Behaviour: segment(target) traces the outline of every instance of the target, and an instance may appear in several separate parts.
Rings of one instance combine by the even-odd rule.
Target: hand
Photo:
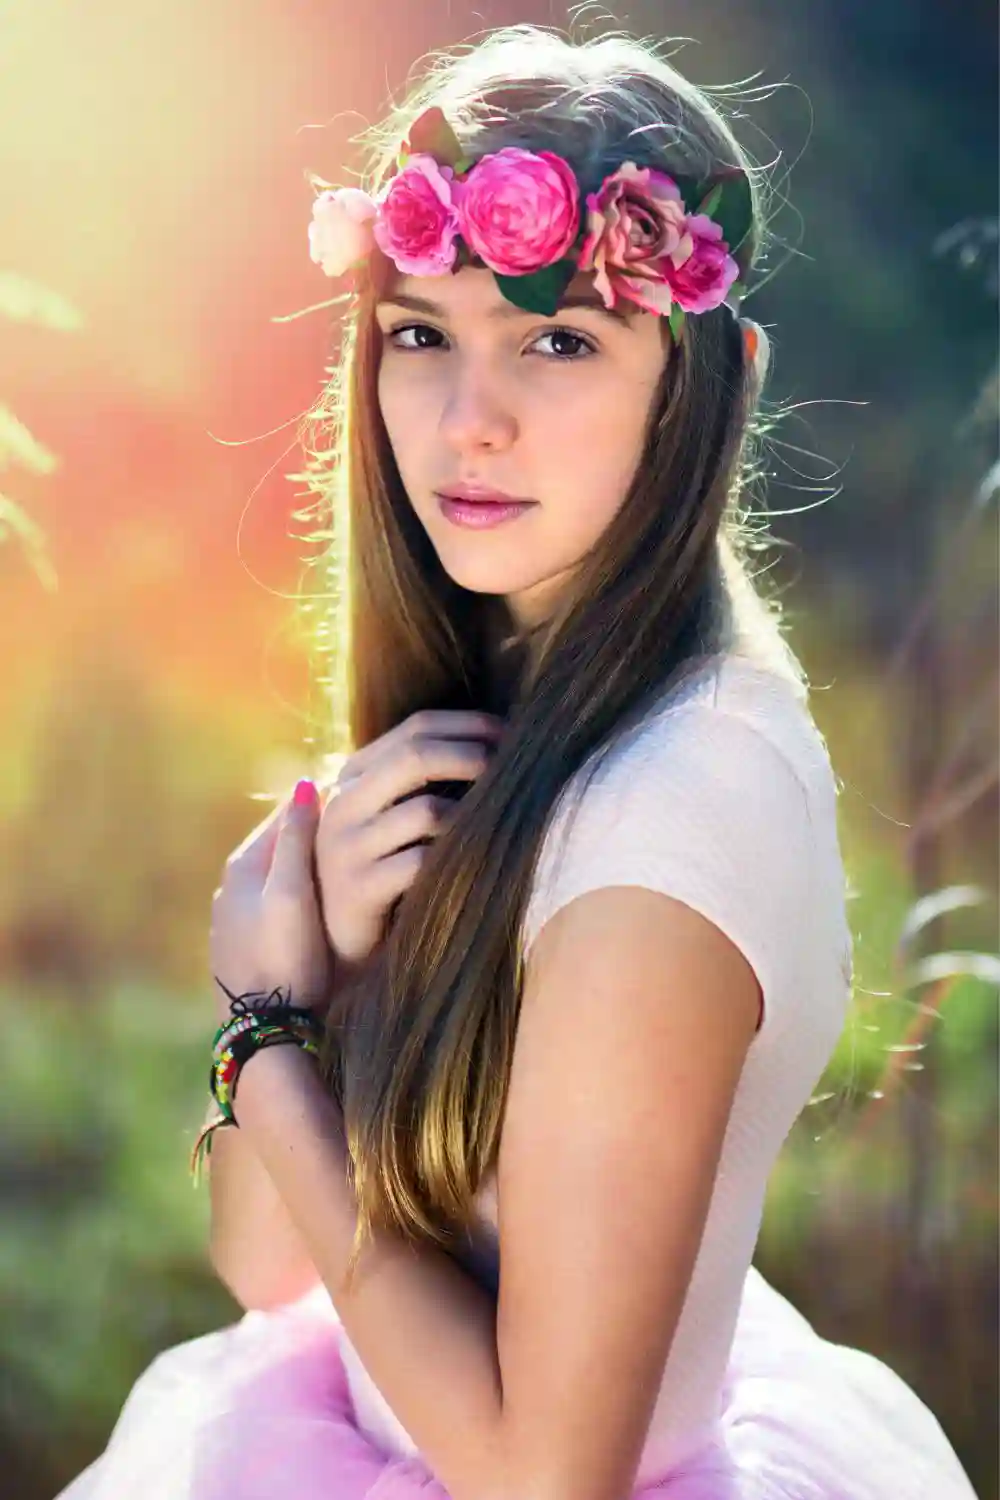
[[[330,999],[335,961],[326,938],[314,875],[314,848],[321,807],[318,796],[308,805],[296,805],[290,798],[280,804],[227,859],[222,883],[213,898],[209,953],[219,1022],[231,1018],[230,995],[241,996],[251,992],[263,999],[277,989],[296,1006],[323,1010]]]
[[[505,723],[494,716],[473,711],[422,710],[348,757],[323,809],[316,838],[316,863],[323,924],[337,962],[349,967],[365,963],[383,938],[387,910],[411,885],[426,858],[427,844],[447,825],[455,811],[453,798],[419,791],[430,782],[472,781],[486,769]]]

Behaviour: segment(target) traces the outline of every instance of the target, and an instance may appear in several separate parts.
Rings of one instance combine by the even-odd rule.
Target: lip
[[[440,510],[448,521],[460,527],[475,530],[490,529],[514,520],[535,507],[533,503],[514,503],[473,501],[439,495],[438,499]]]
[[[435,491],[439,498],[470,503],[482,503],[500,505],[519,506],[532,505],[536,503],[528,497],[515,496],[505,492],[483,486],[467,485],[460,484]]]

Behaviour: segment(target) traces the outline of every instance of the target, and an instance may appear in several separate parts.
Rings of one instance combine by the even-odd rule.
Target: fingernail
[[[310,779],[300,779],[295,788],[293,800],[296,806],[309,806],[317,799],[318,793],[314,782]]]

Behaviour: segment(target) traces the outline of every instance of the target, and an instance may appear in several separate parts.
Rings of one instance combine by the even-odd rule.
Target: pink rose
[[[454,200],[454,174],[452,168],[439,166],[431,155],[418,153],[409,157],[404,167],[392,178],[379,202],[374,234],[377,244],[404,274],[423,276],[441,275],[450,270],[456,258],[455,236],[458,230],[458,215]]]
[[[337,277],[370,254],[374,244],[372,225],[377,209],[376,202],[366,193],[354,187],[323,191],[314,201],[309,232],[310,258],[321,266],[326,276]]]
[[[507,146],[476,163],[460,186],[459,207],[462,235],[470,250],[495,272],[502,275],[530,274],[562,258],[575,240],[579,227],[579,190],[573,170],[560,157],[545,151],[537,153]]]
[[[722,227],[705,214],[694,214],[687,219],[687,230],[692,242],[690,253],[682,260],[669,259],[664,269],[667,280],[677,302],[685,311],[699,313],[715,308],[724,301],[730,287],[740,274],[735,258],[728,254],[728,247],[722,237]]]
[[[686,235],[688,221],[680,190],[672,178],[652,168],[640,168],[628,161],[603,181],[598,192],[587,196],[588,217],[587,230],[579,260],[579,270],[595,270],[595,283],[607,308],[613,308],[619,294],[658,314],[670,313],[674,298],[665,276],[665,257],[690,255],[692,246]]]

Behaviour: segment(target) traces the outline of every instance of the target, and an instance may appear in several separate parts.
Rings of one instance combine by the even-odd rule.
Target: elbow
[[[570,1481],[569,1476],[555,1476],[542,1472],[539,1464],[525,1465],[515,1464],[509,1455],[502,1452],[493,1454],[489,1465],[490,1479],[485,1488],[477,1491],[477,1500],[581,1500],[582,1494],[579,1484]],[[614,1500],[625,1500],[625,1491]]]
[[[295,1302],[318,1285],[319,1278],[311,1262],[305,1260],[268,1266],[234,1256],[214,1239],[210,1245],[209,1258],[214,1273],[244,1311],[271,1311]]]
[[[477,1493],[477,1500],[628,1500],[637,1486],[638,1459],[628,1478],[621,1471],[615,1475],[607,1464],[601,1464],[601,1472],[594,1472],[593,1461],[587,1461],[585,1473],[579,1455],[563,1453],[562,1457],[539,1450],[536,1440],[531,1456],[513,1453],[501,1443],[494,1450],[489,1468],[491,1482]]]

